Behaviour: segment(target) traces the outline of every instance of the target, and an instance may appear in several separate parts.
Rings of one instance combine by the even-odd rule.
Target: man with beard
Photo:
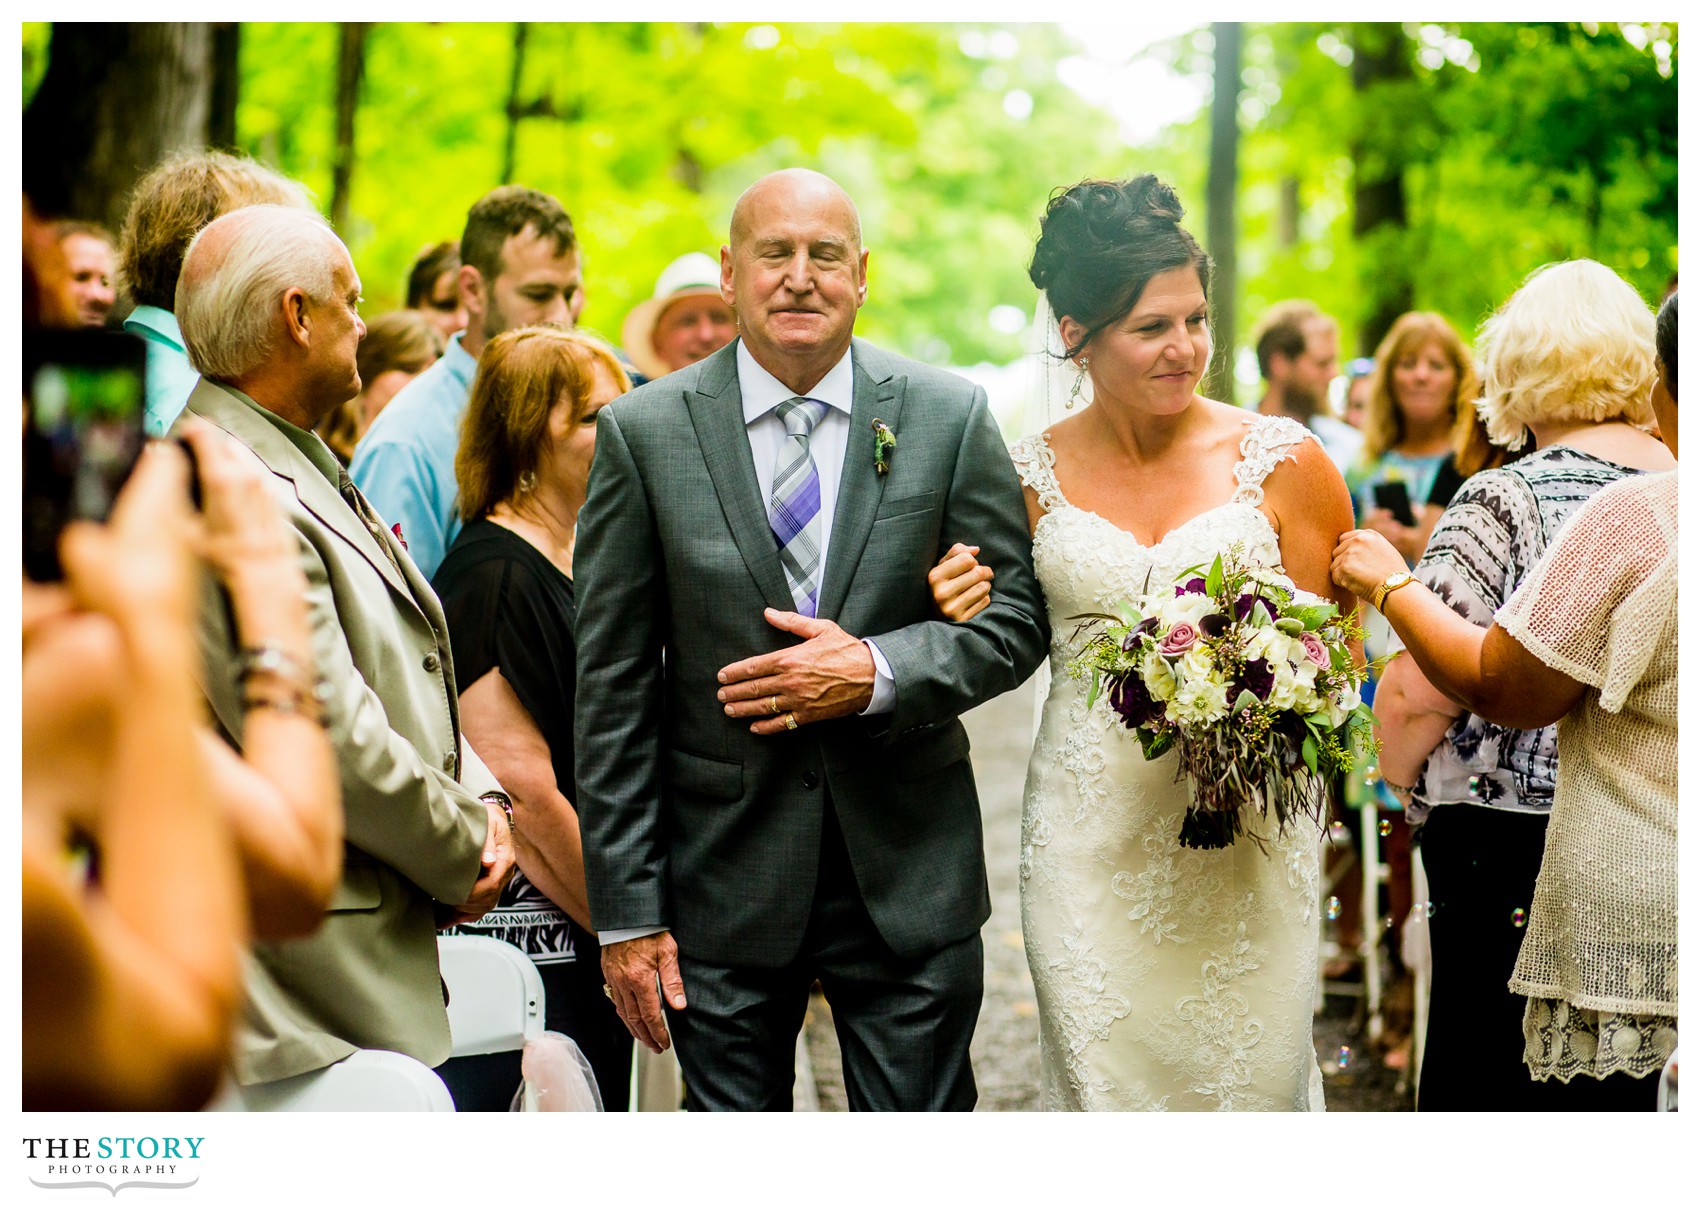
[[[1260,372],[1267,388],[1255,408],[1260,414],[1289,416],[1310,428],[1342,474],[1361,449],[1363,438],[1356,430],[1331,414],[1327,390],[1339,372],[1337,322],[1308,300],[1294,299],[1278,302],[1262,318],[1255,331],[1254,344]]]
[[[387,523],[396,525],[416,565],[427,578],[433,575],[460,528],[454,462],[459,433],[479,355],[489,339],[511,329],[547,322],[573,324],[582,306],[583,292],[579,253],[572,221],[555,197],[521,186],[502,186],[488,193],[471,207],[462,237],[458,287],[468,319],[465,332],[449,341],[444,357],[397,394],[356,447],[349,473]]]

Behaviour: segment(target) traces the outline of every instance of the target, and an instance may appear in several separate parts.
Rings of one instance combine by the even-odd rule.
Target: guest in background
[[[177,153],[150,170],[135,186],[121,231],[119,250],[120,281],[133,307],[124,322],[124,328],[148,341],[146,380],[146,429],[151,436],[163,436],[182,409],[199,376],[188,360],[174,309],[178,282],[186,249],[196,233],[220,215],[252,204],[273,204],[315,211],[304,186],[251,159],[218,151]]]
[[[655,379],[701,360],[730,342],[738,333],[732,310],[719,293],[720,266],[717,259],[692,251],[671,262],[658,277],[653,296],[634,307],[623,322],[621,338],[626,353],[646,380]]]
[[[1419,558],[1445,503],[1432,501],[1435,484],[1451,457],[1456,429],[1474,424],[1470,416],[1478,382],[1470,352],[1446,319],[1433,312],[1409,312],[1399,317],[1378,346],[1362,452],[1347,477],[1359,525],[1385,535],[1410,564]],[[1372,796],[1385,814],[1383,852],[1389,870],[1388,899],[1395,940],[1399,938],[1412,905],[1411,838],[1399,804],[1386,787],[1347,780],[1344,784],[1352,802]],[[1411,1065],[1410,1030],[1413,1015],[1411,974],[1398,970],[1403,959],[1397,946],[1393,950],[1397,979],[1391,989],[1387,1027],[1377,1044],[1390,1067],[1405,1070]],[[1365,654],[1373,659],[1386,655],[1392,643],[1391,632],[1378,614],[1366,617]],[[1409,512],[1403,518],[1376,497],[1384,485],[1402,490]],[[1372,679],[1363,689],[1365,702],[1373,704],[1375,684]]]
[[[414,562],[426,577],[432,576],[460,528],[454,467],[460,427],[478,358],[486,342],[503,331],[545,322],[573,322],[583,287],[577,238],[571,219],[553,196],[520,186],[500,186],[471,206],[460,242],[459,287],[468,318],[465,330],[449,340],[443,357],[400,392],[362,438],[349,465],[350,475],[388,524],[400,527]]]
[[[1347,384],[1343,415],[1346,424],[1361,432],[1367,420],[1369,401],[1374,382],[1375,360],[1367,356],[1351,359],[1345,368]]]
[[[82,221],[66,220],[55,225],[56,235],[66,263],[67,289],[80,326],[98,328],[104,325],[116,301],[115,283],[115,247],[111,235],[99,225]]]
[[[546,1027],[573,1037],[591,1063],[606,1109],[626,1109],[633,1040],[603,990],[599,950],[588,907],[574,777],[575,619],[573,564],[577,520],[585,495],[600,408],[630,388],[612,351],[599,340],[561,327],[537,326],[507,331],[489,341],[480,358],[455,457],[461,516],[467,520],[434,578],[451,635],[464,732],[513,799],[518,872],[496,908],[464,932],[495,936],[524,950],[544,974]],[[506,1111],[520,1080],[520,1055],[516,1052],[450,1059],[439,1069],[461,1110]]]
[[[1622,476],[1581,504],[1485,629],[1462,618],[1426,584],[1403,576],[1398,553],[1380,536],[1362,529],[1343,536],[1332,561],[1336,580],[1379,601],[1428,683],[1484,721],[1526,731],[1557,723],[1557,767],[1550,820],[1509,989],[1523,996],[1522,1053],[1542,1110],[1652,1110],[1660,1071],[1677,1046],[1676,828],[1677,710],[1677,485],[1673,470]],[[1662,307],[1656,327],[1659,375],[1651,403],[1670,454],[1677,455],[1675,297]],[[1556,331],[1571,333],[1597,320],[1601,295],[1554,290]],[[1503,1036],[1498,1013],[1484,1004],[1470,1059],[1479,1066]],[[1578,377],[1603,404],[1619,380]],[[1552,368],[1569,352],[1562,341],[1532,352]],[[1459,860],[1492,839],[1460,840]],[[1645,307],[1625,285],[1622,307]]]
[[[1260,414],[1287,416],[1310,428],[1342,474],[1352,462],[1363,443],[1362,435],[1330,412],[1329,390],[1338,372],[1338,323],[1309,300],[1289,299],[1276,304],[1259,320],[1253,339],[1260,372],[1265,382],[1265,393],[1255,407]]]
[[[1377,690],[1382,775],[1407,806],[1428,875],[1433,982],[1419,1092],[1419,1110],[1528,1110],[1543,1101],[1519,1060],[1523,1001],[1506,988],[1532,901],[1558,769],[1556,726],[1521,730],[1493,724],[1436,690],[1397,644]],[[1631,286],[1602,264],[1574,260],[1536,272],[1482,328],[1481,343],[1485,375],[1480,412],[1488,437],[1500,443],[1534,435],[1535,453],[1503,468],[1483,471],[1467,480],[1440,519],[1415,574],[1459,616],[1484,629],[1535,566],[1570,515],[1597,492],[1640,471],[1673,469],[1671,453],[1642,429],[1653,419],[1650,396],[1654,375],[1653,317]]]
[[[1398,318],[1378,348],[1362,451],[1348,479],[1361,526],[1381,533],[1412,563],[1419,559],[1444,505],[1429,500],[1434,484],[1453,449],[1457,428],[1472,424],[1468,414],[1477,393],[1477,377],[1470,352],[1446,318],[1431,312],[1409,312]],[[1404,523],[1375,499],[1376,487],[1392,483],[1404,485],[1414,520]]]
[[[394,396],[442,355],[445,341],[428,316],[418,311],[405,309],[383,313],[367,323],[366,335],[362,338],[356,356],[362,388],[360,394],[332,411],[318,427],[318,433],[346,467],[358,440]]]
[[[460,262],[459,243],[454,241],[442,241],[425,247],[415,260],[408,277],[405,306],[425,315],[445,345],[453,336],[467,327],[468,315],[460,296],[458,280]]]

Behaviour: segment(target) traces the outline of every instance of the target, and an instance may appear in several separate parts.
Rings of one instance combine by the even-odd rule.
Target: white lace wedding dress
[[[1305,827],[1268,840],[1268,855],[1247,838],[1214,852],[1181,847],[1178,837],[1189,793],[1173,754],[1148,763],[1134,734],[1111,713],[1104,696],[1088,710],[1084,685],[1063,670],[1077,645],[1070,616],[1108,608],[1165,583],[1237,542],[1259,563],[1279,563],[1277,536],[1262,510],[1262,480],[1309,432],[1289,419],[1250,416],[1231,500],[1192,518],[1148,548],[1103,517],[1071,505],[1060,491],[1044,435],[1022,440],[1011,451],[1018,471],[1046,511],[1036,525],[1032,552],[1053,627],[1050,686],[1027,776],[1020,868],[1025,945],[1040,1005],[1042,1103],[1048,1109],[1323,1109],[1322,1086],[1312,1036],[1319,928],[1318,835]]]

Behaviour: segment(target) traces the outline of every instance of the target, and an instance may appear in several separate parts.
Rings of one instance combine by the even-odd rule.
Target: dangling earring
[[[1081,397],[1082,387],[1087,371],[1087,367],[1089,359],[1083,356],[1076,363],[1078,370],[1069,395],[1065,403],[1065,408],[1071,409]]]
[[[517,479],[516,487],[519,495],[524,496],[529,495],[536,490],[537,479],[535,471],[527,470],[520,473]]]

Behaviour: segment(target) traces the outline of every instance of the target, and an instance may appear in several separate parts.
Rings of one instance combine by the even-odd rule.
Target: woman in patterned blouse
[[[1521,1060],[1524,1000],[1506,989],[1531,908],[1557,773],[1556,725],[1520,729],[1493,723],[1437,690],[1402,653],[1391,661],[1380,680],[1375,707],[1382,726],[1382,774],[1407,807],[1430,884],[1429,924],[1434,977],[1418,1092],[1418,1110],[1515,1110],[1553,1107],[1559,1084],[1533,1082]],[[1529,428],[1536,451],[1518,462],[1470,477],[1437,523],[1415,576],[1461,617],[1484,629],[1540,558],[1566,518],[1600,489],[1627,476],[1675,466],[1669,451],[1648,433],[1655,368],[1652,314],[1631,286],[1596,261],[1573,261],[1539,269],[1483,327],[1484,393],[1479,408],[1493,441],[1510,446]]]

